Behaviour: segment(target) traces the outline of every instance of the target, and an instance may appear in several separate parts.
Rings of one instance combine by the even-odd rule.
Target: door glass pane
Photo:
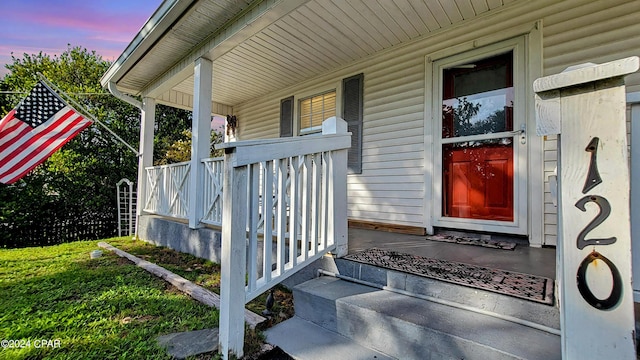
[[[448,138],[501,132],[513,130],[513,119],[514,93],[512,77],[512,53],[488,59],[444,70],[443,108],[443,138]]]

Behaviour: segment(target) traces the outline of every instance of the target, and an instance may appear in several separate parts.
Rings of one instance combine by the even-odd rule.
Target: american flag
[[[86,119],[65,103],[60,96],[43,83],[39,81],[26,98],[22,101],[0,121],[0,183],[9,184],[14,183],[44,161],[81,131],[93,123]]]

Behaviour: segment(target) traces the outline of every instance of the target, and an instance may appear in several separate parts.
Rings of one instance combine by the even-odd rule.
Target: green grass
[[[31,341],[31,346],[20,349],[0,348],[0,359],[169,359],[165,351],[156,345],[156,336],[167,333],[218,327],[218,311],[183,295],[166,283],[129,262],[107,251],[99,259],[89,259],[89,253],[97,248],[97,240],[46,247],[0,250],[0,340],[16,340]],[[216,264],[123,238],[105,240],[115,246],[149,260],[160,259],[159,264],[193,281],[215,285]],[[35,340],[59,340],[59,348],[35,347]]]

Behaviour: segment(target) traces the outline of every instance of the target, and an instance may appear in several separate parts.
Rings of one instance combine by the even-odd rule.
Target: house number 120
[[[577,285],[580,293],[587,303],[597,309],[604,310],[610,309],[619,303],[622,295],[622,282],[620,274],[614,263],[603,255],[594,250],[590,254],[585,257],[578,268],[577,277]],[[592,245],[610,245],[617,241],[617,237],[586,239],[587,234],[593,230],[605,221],[611,213],[611,207],[609,202],[605,197],[597,195],[587,195],[579,200],[575,205],[580,210],[585,212],[587,203],[592,202],[598,205],[599,211],[596,217],[579,233],[576,246],[581,250],[587,246]],[[587,270],[590,264],[596,260],[600,260],[606,264],[611,272],[613,280],[613,286],[610,295],[605,299],[598,299],[591,291],[587,282]],[[591,153],[590,163],[587,178],[582,191],[584,195],[585,193],[599,185],[602,181],[597,166],[597,154],[599,139],[598,137],[594,137],[584,150]]]

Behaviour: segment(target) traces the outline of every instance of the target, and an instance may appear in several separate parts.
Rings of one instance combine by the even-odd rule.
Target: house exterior
[[[321,131],[323,120],[333,117],[343,118],[352,137],[347,157],[346,193],[347,197],[346,217],[351,225],[428,235],[442,229],[511,235],[525,238],[532,247],[556,246],[558,231],[553,178],[557,165],[557,136],[537,136],[533,83],[537,78],[562,72],[567,67],[588,62],[601,63],[640,54],[640,2],[623,0],[590,1],[580,0],[353,0],[257,0],[251,1],[165,0],[103,77],[102,84],[124,100],[137,103],[126,94],[142,97],[141,159],[138,194],[146,194],[153,185],[144,169],[151,166],[154,105],[164,104],[194,111],[194,141],[191,168],[177,178],[191,189],[188,194],[178,191],[165,213],[140,202],[141,217],[139,233],[144,237],[160,236],[154,213],[187,220],[170,228],[185,241],[174,247],[192,250],[203,246],[203,223],[221,225],[223,210],[216,219],[201,198],[207,190],[202,180],[201,160],[208,157],[208,143],[209,123],[212,115],[234,115],[238,123],[228,124],[227,140],[243,142],[276,139],[312,138]],[[626,76],[629,144],[640,137],[635,125],[640,119],[640,73]],[[213,191],[211,204],[222,199],[219,185]],[[632,189],[632,210],[640,201],[640,195]],[[632,180],[639,170],[632,161]]]

